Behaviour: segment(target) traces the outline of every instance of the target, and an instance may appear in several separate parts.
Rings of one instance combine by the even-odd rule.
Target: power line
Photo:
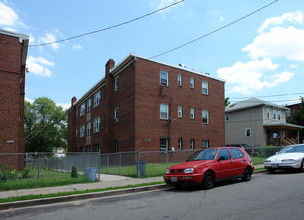
[[[159,12],[167,9],[178,4],[182,3],[185,0],[181,0],[179,1],[174,3],[159,9],[146,14],[135,18],[121,23],[104,28],[97,30],[74,36],[64,39],[47,43],[33,45],[29,45],[29,47],[33,47],[44,46],[48,45],[55,44],[71,40],[77,38],[83,37],[88,35],[95,34],[99,32],[105,31],[122,26],[133,22],[144,18]]]
[[[271,95],[260,96],[250,97],[232,97],[234,98],[229,97],[229,102],[230,100],[231,99],[240,99],[255,98],[259,98],[272,97],[285,96],[296,95],[300,95],[302,94],[303,96],[304,92],[300,92],[298,93],[283,94]]]
[[[179,46],[164,52],[154,56],[150,57],[149,59],[155,58],[169,53],[186,46],[195,42],[199,40],[215,33],[232,25],[254,14],[268,7],[278,1],[279,0],[276,0],[272,2],[250,13],[228,24],[221,27],[206,34],[188,42],[183,44]]]

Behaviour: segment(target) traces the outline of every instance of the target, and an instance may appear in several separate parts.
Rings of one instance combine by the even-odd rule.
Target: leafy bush
[[[71,178],[78,178],[78,174],[77,169],[75,166],[72,167]]]
[[[22,178],[26,179],[24,178],[29,178],[30,177],[29,172],[30,174],[30,169],[29,168],[26,168],[22,171],[21,172]]]
[[[16,179],[18,174],[16,170],[12,169],[14,170],[10,169],[7,165],[1,163],[0,166],[0,181],[5,182],[8,180],[12,180]]]

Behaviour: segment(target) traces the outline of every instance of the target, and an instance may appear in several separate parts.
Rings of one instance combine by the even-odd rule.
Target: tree
[[[57,149],[58,147],[67,148],[67,113],[63,110],[61,106],[57,106],[53,101],[48,98],[44,97],[38,98],[32,103],[25,101],[24,128],[24,132],[26,140],[26,152],[52,152],[55,146]]]
[[[304,101],[303,97],[300,97],[301,102],[300,105],[300,110],[293,110],[292,112],[292,116],[288,121],[288,122],[293,124],[300,125],[304,126]]]
[[[229,97],[228,97],[226,98],[225,99],[225,106],[226,108],[229,104],[230,105]]]

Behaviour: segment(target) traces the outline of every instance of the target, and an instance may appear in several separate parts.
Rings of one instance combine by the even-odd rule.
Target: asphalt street
[[[303,185],[304,179],[304,173],[293,173],[282,172],[275,174],[270,174],[266,173],[254,175],[249,183],[236,180],[218,183],[212,190],[204,190],[200,188],[188,187],[180,189],[176,189],[172,188],[164,190],[152,191],[104,198],[85,200],[42,206],[38,206],[29,208],[15,209],[0,212],[0,219],[62,219],[66,220],[73,219],[116,219],[209,219],[303,219],[304,195]]]

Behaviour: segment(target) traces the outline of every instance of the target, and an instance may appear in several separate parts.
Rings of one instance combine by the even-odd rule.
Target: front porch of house
[[[280,146],[284,146],[298,144],[302,142],[304,140],[300,140],[300,136],[299,134],[300,130],[304,128],[303,126],[296,125],[287,123],[273,122],[269,122],[271,123],[264,124],[264,128],[266,131],[266,145]]]

